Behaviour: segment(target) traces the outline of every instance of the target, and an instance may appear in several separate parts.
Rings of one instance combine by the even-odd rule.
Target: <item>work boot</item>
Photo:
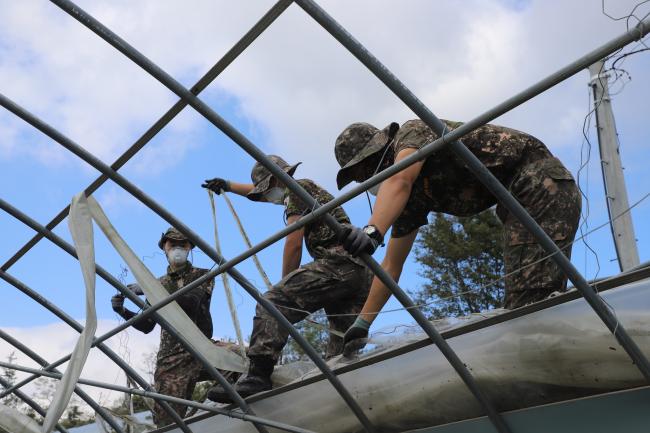
[[[270,357],[260,356],[253,356],[249,358],[250,364],[248,374],[236,383],[235,389],[240,396],[244,398],[265,391],[272,389],[272,383],[270,377],[273,371],[275,363]],[[209,400],[221,403],[232,403],[232,398],[221,385],[216,385],[209,390],[207,396]]]

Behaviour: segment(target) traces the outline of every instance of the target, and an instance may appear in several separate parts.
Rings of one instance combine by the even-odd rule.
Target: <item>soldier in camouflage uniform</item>
[[[347,253],[338,242],[335,234],[321,218],[289,234],[285,240],[282,269],[283,279],[263,295],[292,323],[300,322],[311,313],[323,308],[327,314],[347,314],[349,315],[329,317],[330,328],[343,332],[351,325],[366,299],[372,277],[363,262]],[[247,376],[237,382],[236,389],[243,397],[273,388],[270,377],[288,338],[288,332],[259,304],[256,309],[248,354],[250,366]],[[260,163],[256,163],[251,174],[253,184],[242,184],[218,178],[208,180],[202,185],[217,193],[228,191],[244,196],[252,200],[284,205],[287,226],[310,212],[311,208],[286,188]],[[321,204],[334,199],[328,192],[309,179],[299,179],[298,183]],[[343,348],[342,337],[330,334],[326,356],[330,357],[341,353]],[[221,386],[210,389],[208,398],[220,402],[229,402],[230,398]],[[298,165],[291,166],[278,156],[270,155],[270,159],[292,177]],[[338,207],[329,213],[340,223],[350,225],[350,220],[342,208]],[[300,267],[303,241],[314,261]]]
[[[184,349],[183,345],[164,329],[162,328],[154,375],[154,385],[158,393],[190,400],[197,381],[209,379],[200,362]],[[187,259],[189,251],[194,246],[183,234],[171,226],[161,237],[158,245],[166,254],[169,264],[166,275],[159,278],[160,283],[170,294],[206,274],[209,270],[194,267]],[[209,339],[212,335],[213,327],[209,309],[215,280],[211,279],[175,300],[188,316]],[[112,297],[113,310],[126,320],[137,314],[124,307],[124,297],[119,294]],[[173,423],[173,419],[163,409],[160,405],[156,404],[154,410],[154,422],[160,427]],[[133,327],[144,333],[150,333],[157,324],[151,317],[135,323]],[[183,418],[188,406],[170,403],[171,407]],[[139,287],[135,285],[128,286],[138,294]],[[216,342],[214,344],[226,346],[227,344]]]
[[[504,258],[506,275],[524,266],[523,270],[506,277],[505,307],[510,309],[543,299],[553,292],[565,290],[567,277],[551,259],[542,260],[546,253],[519,221],[502,206],[468,169],[462,160],[446,147],[422,161],[414,164],[381,183],[372,217],[365,228],[349,228],[343,240],[345,248],[355,255],[363,251],[372,254],[383,239],[383,235],[392,226],[391,237],[382,267],[397,280],[420,227],[427,224],[428,212],[440,212],[457,216],[474,215],[497,204],[497,214],[504,225]],[[581,207],[579,191],[570,173],[540,140],[520,131],[493,125],[484,125],[465,136],[462,140],[469,149],[513,195],[566,254],[570,257],[570,247],[577,229]],[[421,120],[411,120],[400,127],[396,122],[380,130],[366,123],[353,123],[341,133],[335,142],[335,156],[342,167],[337,176],[339,189],[352,181],[363,182],[378,172],[416,152],[425,145],[437,139],[438,135]],[[368,333],[369,326],[390,296],[388,289],[375,277],[367,301],[361,313],[344,338],[346,343],[356,340],[350,350],[359,347]],[[443,120],[448,130],[456,129],[461,123]]]

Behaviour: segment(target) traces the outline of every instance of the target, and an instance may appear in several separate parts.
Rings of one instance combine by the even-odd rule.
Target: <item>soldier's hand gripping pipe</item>
[[[111,305],[114,312],[121,316],[124,314],[124,309],[125,311],[124,304],[125,296],[119,293],[112,296],[111,301]]]
[[[371,225],[361,228],[352,226],[348,226],[343,229],[340,234],[340,240],[345,249],[354,256],[357,256],[363,252],[372,255],[379,246],[383,246],[383,236],[379,231],[376,226]]]

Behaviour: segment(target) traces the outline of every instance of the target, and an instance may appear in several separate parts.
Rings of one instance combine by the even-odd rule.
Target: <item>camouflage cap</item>
[[[260,201],[262,198],[265,192],[269,190],[269,186],[272,176],[271,172],[259,162],[256,162],[251,172],[251,179],[255,187],[247,194],[247,198],[254,201]],[[288,174],[292,177],[297,167],[301,164],[300,162],[291,166],[283,159],[276,155],[268,155],[268,158]]]
[[[188,241],[193,249],[194,245],[187,237],[174,227],[169,227],[161,236],[160,241],[159,239],[158,245],[161,250],[164,250],[164,244],[168,239],[180,241]]]
[[[340,189],[355,179],[360,174],[359,171],[368,160],[372,156],[383,150],[390,142],[399,128],[399,124],[393,122],[381,130],[367,123],[360,122],[354,123],[345,128],[337,138],[335,144],[335,155],[338,162],[341,167],[337,175],[337,186]]]

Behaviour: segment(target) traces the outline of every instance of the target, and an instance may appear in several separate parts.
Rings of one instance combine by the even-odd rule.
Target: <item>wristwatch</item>
[[[375,225],[367,225],[362,228],[362,231],[366,234],[372,239],[376,241],[377,245],[379,245],[383,246],[384,237],[383,236],[379,230]]]

